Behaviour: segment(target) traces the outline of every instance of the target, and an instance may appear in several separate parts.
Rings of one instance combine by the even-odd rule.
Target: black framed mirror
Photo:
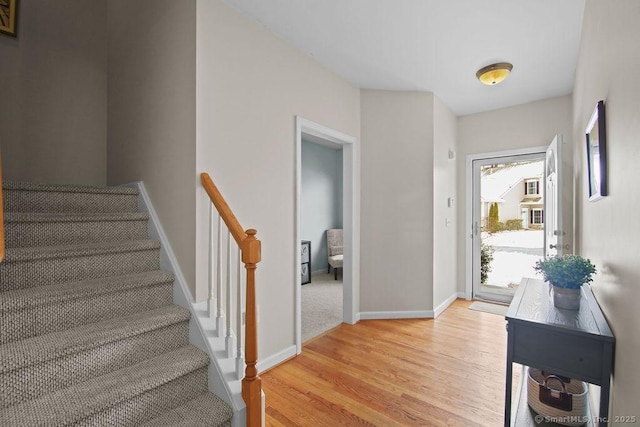
[[[607,179],[606,156],[606,137],[605,116],[604,101],[600,100],[597,104],[585,131],[586,135],[586,145],[589,201],[593,201],[598,200],[607,195]]]

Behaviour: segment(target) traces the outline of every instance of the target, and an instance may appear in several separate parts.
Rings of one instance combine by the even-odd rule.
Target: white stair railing
[[[256,268],[261,256],[261,242],[255,236],[257,232],[253,229],[244,230],[207,173],[201,174],[202,184],[210,198],[212,205],[210,210],[209,275],[208,310],[210,318],[215,319],[216,336],[224,339],[226,357],[230,359],[235,357],[236,373],[242,381],[242,395],[247,407],[247,427],[257,427],[262,425],[262,397],[261,380],[257,371],[257,324],[255,274]],[[237,270],[234,281],[232,268],[233,264],[232,247],[234,243],[237,248]],[[242,263],[247,273],[243,280]],[[233,293],[236,293],[236,305],[233,305]],[[222,283],[223,269],[225,274],[225,284]],[[226,236],[226,244],[223,249],[223,240]],[[246,349],[243,354],[243,343]]]

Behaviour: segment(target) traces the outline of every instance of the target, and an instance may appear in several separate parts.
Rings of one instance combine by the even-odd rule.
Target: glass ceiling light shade
[[[486,85],[494,85],[499,83],[506,79],[509,74],[513,68],[513,65],[509,63],[504,62],[489,65],[484,67],[477,71],[476,75],[480,82]]]

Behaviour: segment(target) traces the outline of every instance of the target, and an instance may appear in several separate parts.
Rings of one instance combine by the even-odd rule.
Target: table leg
[[[598,414],[600,421],[598,425],[602,427],[612,424],[608,422],[609,412],[609,404],[611,380],[613,353],[613,344],[609,345],[604,345],[603,351],[602,382],[600,392],[600,405]]]
[[[511,421],[511,407],[512,395],[513,373],[513,331],[509,331],[510,325],[507,324],[508,339],[507,346],[507,360],[506,373],[505,396],[504,427],[510,427]]]
[[[600,406],[598,415],[600,420],[598,424],[601,427],[605,427],[609,425],[607,421],[608,417],[609,404],[610,382],[605,379],[601,387]]]

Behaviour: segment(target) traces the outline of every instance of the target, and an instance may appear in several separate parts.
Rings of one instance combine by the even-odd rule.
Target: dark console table
[[[513,419],[511,408],[513,362],[551,372],[600,386],[601,392],[598,417],[592,425],[608,426],[608,413],[614,345],[614,337],[589,287],[582,286],[580,310],[574,311],[555,308],[547,284],[537,279],[524,279],[516,292],[506,316],[508,334],[505,409],[505,419],[504,426],[509,427],[514,419],[517,427],[529,424],[526,419],[532,415],[521,412],[529,412],[526,404],[527,394],[520,392],[520,399],[525,399],[525,403],[518,402]],[[522,378],[521,389],[526,385],[526,379]],[[531,420],[531,425],[538,425]]]

